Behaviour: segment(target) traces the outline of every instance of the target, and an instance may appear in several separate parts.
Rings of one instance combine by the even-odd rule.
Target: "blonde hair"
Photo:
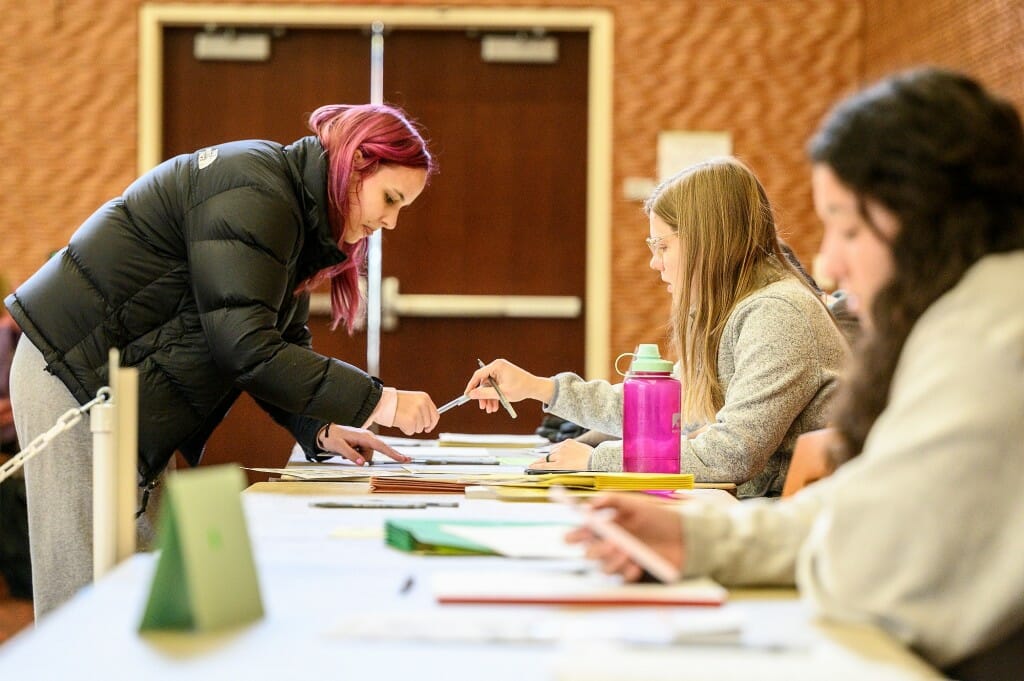
[[[672,318],[673,344],[681,366],[682,408],[685,423],[712,421],[724,404],[724,394],[718,375],[718,350],[727,320],[737,303],[760,288],[787,277],[793,277],[812,290],[784,256],[780,248],[771,207],[761,183],[747,166],[735,158],[721,157],[689,167],[661,184],[645,203],[645,213],[661,218],[678,236],[679,256]]]

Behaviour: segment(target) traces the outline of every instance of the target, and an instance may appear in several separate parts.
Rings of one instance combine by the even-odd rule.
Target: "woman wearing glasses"
[[[683,390],[682,403],[681,472],[694,473],[698,482],[737,482],[740,496],[779,495],[797,436],[825,426],[827,404],[845,356],[845,341],[824,304],[782,253],[766,193],[754,174],[736,158],[719,158],[686,169],[657,188],[644,207],[650,222],[651,268],[658,272],[673,300],[673,338]],[[493,391],[483,383],[491,375],[499,384],[509,400],[537,399],[549,412],[598,431],[622,435],[622,385],[586,380],[567,372],[548,378],[536,376],[504,360],[497,360],[474,374],[466,389],[488,411],[498,408]],[[533,464],[533,468],[621,470],[622,442],[608,441],[594,448],[569,440]]]

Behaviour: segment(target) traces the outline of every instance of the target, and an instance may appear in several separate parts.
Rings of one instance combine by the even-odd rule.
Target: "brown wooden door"
[[[398,278],[402,293],[585,296],[587,34],[560,33],[560,62],[552,65],[493,64],[480,61],[480,39],[459,31],[399,30],[388,32],[385,42],[385,101],[404,107],[424,127],[441,169],[416,203],[401,214],[399,228],[383,236],[383,275]],[[263,63],[197,62],[190,53],[194,28],[176,28],[165,31],[164,156],[231,139],[263,137],[286,142],[303,135],[305,115],[321,103],[367,101],[369,91],[369,37],[359,30],[289,30],[274,41],[271,61]],[[460,394],[477,361],[505,356],[540,374],[584,369],[584,318],[572,319],[474,319],[400,318],[396,330],[382,332],[380,376],[386,385],[428,391],[439,405]],[[210,441],[205,462],[243,461],[248,465],[280,465],[293,441],[246,397],[235,407]],[[470,404],[443,415],[438,430],[462,432],[532,432],[542,420],[539,405],[524,403],[515,422],[502,412],[487,416]],[[310,319],[315,349],[360,366],[366,366],[366,334],[330,333],[326,316]]]
[[[309,113],[322,104],[366,101],[370,86],[370,60],[367,33],[355,29],[343,30],[289,29],[272,41],[271,58],[266,62],[200,61],[193,58],[193,42],[197,28],[175,27],[164,29],[163,158],[169,157],[226,141],[255,138],[289,142],[309,133],[306,123]]]

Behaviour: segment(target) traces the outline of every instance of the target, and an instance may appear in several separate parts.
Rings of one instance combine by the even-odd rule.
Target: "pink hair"
[[[367,245],[366,238],[355,244],[346,244],[343,239],[349,202],[348,193],[352,171],[358,173],[357,182],[377,171],[381,164],[390,164],[426,170],[428,178],[436,170],[433,159],[421,135],[401,110],[387,105],[327,105],[316,109],[309,118],[309,127],[318,137],[327,154],[329,214],[333,236],[339,248],[347,257],[344,262],[320,271],[298,285],[297,292],[310,291],[326,280],[331,280],[332,331],[343,321],[350,335],[364,301],[358,285],[360,274],[364,273]],[[362,158],[355,158],[358,151]]]

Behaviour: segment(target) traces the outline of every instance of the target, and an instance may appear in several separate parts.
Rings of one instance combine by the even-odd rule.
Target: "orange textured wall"
[[[732,134],[733,153],[749,164],[762,181],[775,208],[779,229],[806,263],[817,248],[821,234],[811,204],[804,144],[833,100],[856,87],[860,73],[861,4],[854,2],[676,2],[637,2],[630,11],[618,12],[616,27],[616,80],[614,130],[615,188],[619,188],[624,177],[652,175],[656,164],[656,135],[659,130],[726,130]],[[612,355],[629,350],[638,342],[665,339],[669,302],[654,274],[647,267],[649,252],[639,243],[647,228],[638,204],[616,199],[613,210],[613,306]]]
[[[733,134],[734,150],[760,174],[777,208],[782,228],[805,259],[818,246],[819,230],[811,210],[802,145],[831,102],[858,84],[862,66],[862,3],[858,0],[626,0],[540,2],[477,0],[445,3],[450,5],[596,7],[610,9],[615,19],[613,265],[611,349],[617,354],[641,341],[663,339],[667,299],[647,265],[646,222],[638,204],[620,198],[623,177],[655,175],[655,138],[661,129],[728,130]],[[103,201],[116,194],[135,177],[137,94],[137,2],[97,0],[33,3],[6,2],[0,31],[0,77],[0,145],[6,153],[0,168],[0,270],[15,284],[31,274],[51,251],[63,245],[75,227]],[[426,0],[379,4],[437,5]]]
[[[1019,111],[1024,111],[1024,0],[904,0],[897,3],[890,0],[865,0],[864,25],[865,77],[869,82],[895,70],[923,63],[939,65],[965,71],[1015,103]]]

